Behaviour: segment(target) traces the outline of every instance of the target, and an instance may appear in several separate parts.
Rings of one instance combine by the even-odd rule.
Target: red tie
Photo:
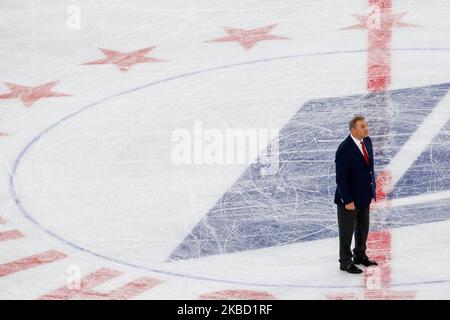
[[[368,166],[369,164],[369,159],[367,151],[363,142],[364,141],[360,141],[360,143],[361,143],[364,156],[365,160],[367,164]]]

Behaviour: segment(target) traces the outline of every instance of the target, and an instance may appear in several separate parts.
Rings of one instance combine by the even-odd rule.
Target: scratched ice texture
[[[347,119],[356,113],[368,115],[374,128],[371,132],[376,150],[375,159],[378,168],[383,167],[392,156],[401,147],[450,88],[450,83],[432,86],[397,90],[384,93],[318,100],[307,102],[280,132],[279,143],[279,171],[274,175],[260,175],[260,164],[252,164],[215,205],[175,251],[171,254],[171,259],[193,258],[205,255],[217,254],[333,237],[337,236],[337,227],[332,202],[335,189],[334,154],[339,142],[334,137],[345,135],[347,128]],[[447,165],[449,143],[447,126],[399,182],[392,197],[402,197],[449,189],[449,169],[439,168]],[[447,202],[437,204],[387,209],[372,217],[372,230],[405,226],[448,219],[450,213],[442,208]]]

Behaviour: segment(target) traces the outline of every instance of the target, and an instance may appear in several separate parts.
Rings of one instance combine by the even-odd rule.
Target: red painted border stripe
[[[0,277],[6,276],[11,274],[49,263],[65,258],[66,256],[65,254],[55,250],[51,250],[45,252],[34,255],[18,260],[4,264],[0,264]]]
[[[18,230],[10,230],[8,231],[0,232],[0,242],[3,241],[12,240],[22,238],[25,236]]]

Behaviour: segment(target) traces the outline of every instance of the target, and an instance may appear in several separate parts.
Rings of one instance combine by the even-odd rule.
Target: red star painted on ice
[[[129,70],[132,66],[139,63],[156,62],[165,62],[162,60],[150,57],[144,56],[156,47],[154,45],[153,47],[145,48],[138,50],[130,52],[122,52],[106,49],[99,48],[106,56],[106,58],[98,60],[85,63],[82,65],[107,64],[114,64],[119,67],[120,71],[125,72]]]
[[[260,41],[267,40],[278,40],[291,39],[286,37],[274,35],[269,34],[276,25],[276,24],[248,30],[228,27],[224,27],[225,30],[229,35],[225,37],[211,40],[206,42],[214,42],[237,41],[244,49],[249,50]]]
[[[360,23],[352,26],[341,28],[341,30],[360,29],[390,29],[393,27],[397,27],[401,28],[408,27],[416,27],[418,26],[413,24],[402,22],[401,20],[406,13],[406,12],[401,13],[397,14],[390,14],[392,13],[382,11],[378,18],[372,13],[366,15],[352,14],[356,19],[360,21]]]
[[[0,99],[8,99],[19,98],[25,105],[27,107],[31,106],[33,103],[42,98],[52,97],[56,97],[71,96],[68,94],[61,93],[50,91],[59,81],[55,81],[46,84],[34,87],[30,87],[26,86],[9,83],[4,84],[12,91],[5,94],[0,94]]]

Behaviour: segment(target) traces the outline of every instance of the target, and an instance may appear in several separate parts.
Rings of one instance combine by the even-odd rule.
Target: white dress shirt
[[[359,150],[360,150],[364,157],[364,153],[362,149],[361,143],[362,139],[361,141],[357,139],[352,135],[350,134],[351,137],[357,146]]]

